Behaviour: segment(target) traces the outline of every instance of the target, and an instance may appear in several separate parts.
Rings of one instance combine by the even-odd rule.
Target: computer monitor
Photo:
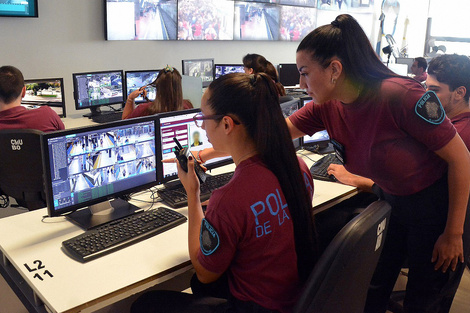
[[[299,99],[296,99],[288,101],[281,103],[280,102],[281,109],[285,118],[287,118],[293,114],[297,111],[302,107],[301,101]],[[300,138],[293,140],[294,147],[297,149],[301,147],[301,143],[302,143]]]
[[[158,75],[160,70],[140,70],[136,71],[125,71],[126,93],[126,99],[130,93],[142,87],[146,86],[147,94],[147,98],[152,102],[156,97],[156,90],[155,86],[149,86],[149,84],[153,83],[156,79]],[[135,99],[135,103],[142,103],[147,101],[141,96],[140,96]]]
[[[183,75],[201,77],[202,81],[203,87],[208,87],[214,79],[214,71],[215,73],[214,64],[214,59],[195,59],[191,60],[182,60]]]
[[[118,197],[154,186],[158,183],[156,170],[157,158],[155,152],[155,117],[144,117],[138,118],[44,134],[42,138],[42,148],[48,216],[57,216],[72,212],[66,216],[85,229],[131,214],[139,208]],[[105,210],[100,212],[100,208]]]
[[[0,17],[38,17],[38,0],[11,0],[9,1],[0,1]]]
[[[179,111],[160,114],[159,113],[157,123],[161,134],[156,134],[157,140],[157,154],[162,160],[175,158],[174,150],[175,144],[172,138],[177,137],[183,147],[189,146],[195,157],[198,150],[212,147],[211,143],[209,142],[205,131],[201,128],[197,127],[193,119],[194,115],[201,111],[198,109],[190,109],[192,110]],[[174,163],[165,163],[159,162],[157,166],[160,182],[167,182],[177,178],[177,165]],[[231,163],[232,161],[231,157],[223,157],[209,160],[204,164],[208,170]]]
[[[86,109],[91,109],[91,114],[83,115],[88,117],[102,113],[101,112],[100,107],[102,106],[116,104],[123,104],[124,101],[123,70],[117,70],[115,71],[107,71],[83,73],[73,73],[73,80],[75,107],[77,110]]]
[[[244,73],[244,65],[242,64],[216,64],[215,67],[215,79],[219,78],[221,76],[231,73]]]
[[[295,86],[299,84],[299,80],[300,76],[299,71],[296,64],[294,63],[290,63],[292,64],[279,64],[278,68],[279,76],[280,83],[285,86]]]
[[[329,144],[330,142],[330,138],[328,132],[325,130],[316,133],[311,136],[307,135],[305,135],[302,139],[302,146],[305,147],[317,147],[316,151],[319,153],[326,153],[331,152],[332,149]],[[312,101],[312,97],[304,97],[300,99],[301,103],[301,107],[305,106],[308,103]]]
[[[23,106],[29,109],[34,109],[46,105],[50,107],[61,117],[66,117],[66,110],[64,92],[64,84],[62,78],[52,78],[50,79],[37,79],[25,80],[26,92],[25,96],[21,102]]]
[[[275,4],[258,1],[252,1],[248,2],[244,1],[235,1],[234,28],[234,40],[270,40],[275,41],[279,39],[280,19],[280,13],[281,7]]]

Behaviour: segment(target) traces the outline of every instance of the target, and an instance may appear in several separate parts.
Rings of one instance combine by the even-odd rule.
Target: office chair
[[[0,150],[2,151],[0,162],[0,194],[4,194],[15,199],[18,205],[32,210],[45,207],[46,201],[43,180],[43,172],[40,140],[42,132],[37,130],[27,129],[14,129],[10,130],[0,130]]]
[[[383,247],[390,217],[391,209],[390,205],[383,201],[376,201],[369,206],[361,213],[344,226],[328,246],[315,266],[294,309],[294,313],[333,313],[340,312],[359,313],[363,312],[369,285]]]

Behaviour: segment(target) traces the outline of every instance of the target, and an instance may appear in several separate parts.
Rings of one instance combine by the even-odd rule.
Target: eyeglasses
[[[221,120],[224,116],[228,116],[229,115],[208,115],[206,116],[201,113],[203,112],[198,112],[193,118],[194,121],[197,127],[201,128],[202,127],[202,123],[206,120]],[[236,120],[233,117],[229,116],[230,117],[232,118],[233,122],[237,125],[239,125],[241,123]]]

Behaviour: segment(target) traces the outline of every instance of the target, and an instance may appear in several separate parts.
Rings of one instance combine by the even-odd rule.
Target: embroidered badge
[[[219,245],[219,236],[218,234],[212,225],[205,219],[203,219],[202,222],[201,226],[200,239],[200,248],[203,254],[207,256],[207,255],[211,255],[213,253],[218,249]]]
[[[445,112],[440,101],[434,91],[427,91],[421,98],[417,103],[415,107],[415,111],[417,115],[426,121],[432,124],[437,125],[441,124],[445,118]]]

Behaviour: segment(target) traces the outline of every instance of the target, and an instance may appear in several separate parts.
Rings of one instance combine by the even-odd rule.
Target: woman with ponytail
[[[160,71],[156,79],[152,84],[156,88],[157,92],[155,100],[151,102],[143,103],[136,107],[135,104],[135,99],[141,95],[145,98],[147,95],[147,91],[143,87],[129,94],[125,106],[123,110],[122,119],[151,115],[159,113],[183,110],[182,78],[177,69],[167,65],[164,69]]]
[[[319,27],[304,38],[297,49],[297,64],[300,74],[300,84],[314,100],[288,119],[288,126],[294,138],[326,129],[337,149],[337,153],[347,170],[355,174],[372,179],[376,184],[375,191],[392,205],[392,215],[384,247],[369,290],[365,311],[376,313],[385,312],[390,295],[404,261],[408,260],[409,271],[407,289],[404,304],[405,312],[448,312],[463,272],[464,264],[463,232],[470,186],[470,157],[465,145],[444,113],[442,106],[433,91],[426,93],[419,83],[391,72],[376,55],[363,31],[355,19],[349,15],[340,15],[330,24]]]
[[[201,113],[194,117],[196,124],[204,129],[215,151],[233,156],[236,169],[230,183],[213,192],[205,216],[201,208],[199,182],[194,172],[194,160],[190,159],[187,173],[179,167],[179,177],[188,194],[189,253],[200,284],[216,283],[225,274],[228,279],[229,291],[228,300],[214,299],[195,300],[197,296],[167,292],[157,292],[146,294],[134,303],[132,312],[291,312],[296,301],[318,257],[312,213],[313,182],[308,168],[304,162],[297,158],[287,126],[279,105],[279,97],[273,81],[265,74],[250,75],[237,73],[222,76],[211,84],[201,100]]]

